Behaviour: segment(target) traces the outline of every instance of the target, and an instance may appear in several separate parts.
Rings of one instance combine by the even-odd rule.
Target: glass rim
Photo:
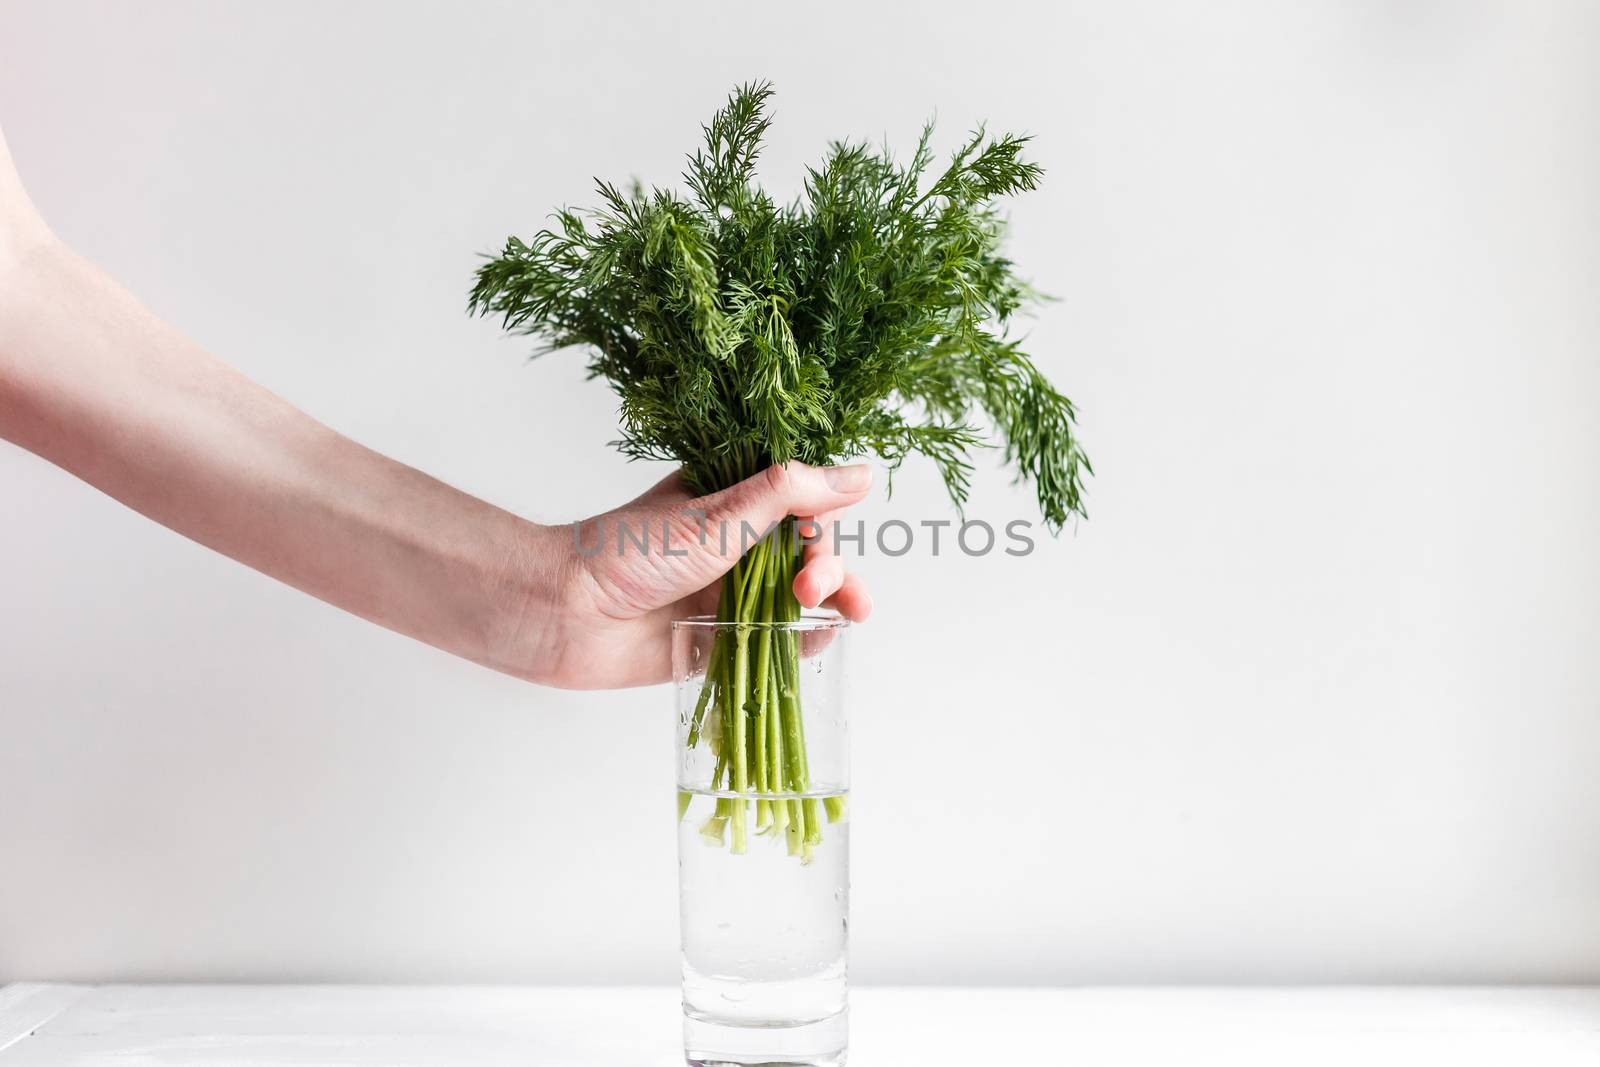
[[[715,615],[705,614],[671,620],[671,630],[707,631],[746,629],[760,629],[811,632],[846,629],[851,622],[841,615],[830,613],[803,613],[797,620],[771,621],[752,621],[744,622],[718,619]]]

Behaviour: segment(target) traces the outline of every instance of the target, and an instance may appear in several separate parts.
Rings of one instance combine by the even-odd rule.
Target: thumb
[[[729,488],[702,498],[702,508],[711,524],[726,524],[731,543],[738,544],[743,522],[760,532],[788,516],[817,515],[857,503],[867,495],[871,485],[871,470],[865,463],[834,467],[814,467],[797,462],[773,466]]]

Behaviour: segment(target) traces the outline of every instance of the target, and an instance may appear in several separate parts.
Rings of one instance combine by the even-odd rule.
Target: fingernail
[[[823,472],[826,483],[830,489],[840,492],[854,492],[866,489],[870,486],[871,476],[870,468],[865,464],[850,465],[825,468]]]

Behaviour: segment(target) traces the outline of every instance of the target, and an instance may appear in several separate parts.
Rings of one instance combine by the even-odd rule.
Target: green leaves
[[[1075,437],[1074,410],[1006,333],[1006,323],[1031,295],[1000,250],[1003,231],[995,200],[1037,187],[1041,169],[1022,158],[1027,138],[974,133],[930,184],[932,126],[925,127],[909,162],[901,166],[887,148],[835,142],[820,166],[809,170],[800,199],[781,207],[752,181],[769,118],[770,84],[740,86],[704,129],[704,145],[690,157],[684,177],[691,197],[660,189],[625,193],[600,182],[601,206],[592,212],[559,211],[551,226],[525,242],[514,237],[478,270],[468,306],[542,342],[541,351],[574,346],[589,349],[591,375],[607,379],[621,399],[624,452],[631,456],[676,459],[701,492],[725,487],[772,463],[796,459],[820,465],[872,453],[895,466],[913,452],[932,459],[957,505],[965,501],[972,469],[967,456],[984,441],[974,423],[986,421],[1020,476],[1034,485],[1045,520],[1055,529],[1083,511],[1083,480],[1092,470]]]
[[[702,209],[714,216],[722,207],[737,213],[750,208],[750,182],[763,137],[770,124],[765,105],[774,92],[769,81],[742,85],[731,94],[728,102],[703,129],[705,146],[692,157],[685,179]]]
[[[997,197],[1036,189],[1043,169],[1022,160],[1021,151],[1029,138],[1009,135],[984,144],[985,133],[981,127],[955,155],[949,167],[928,193],[928,197],[943,197],[952,202],[971,206]]]

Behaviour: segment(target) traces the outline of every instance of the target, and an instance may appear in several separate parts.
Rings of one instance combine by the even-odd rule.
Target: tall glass
[[[691,1067],[762,1064],[834,1067],[845,1062],[847,1039],[848,821],[849,764],[842,668],[847,622],[819,614],[790,622],[734,623],[703,617],[673,622],[673,663],[678,715],[676,755],[685,1056]],[[724,705],[726,691],[748,692],[756,685],[769,686],[770,700],[749,702],[738,714]],[[738,687],[707,686],[707,676],[752,663],[773,665],[741,673]],[[737,790],[728,767],[737,752],[746,789]]]

